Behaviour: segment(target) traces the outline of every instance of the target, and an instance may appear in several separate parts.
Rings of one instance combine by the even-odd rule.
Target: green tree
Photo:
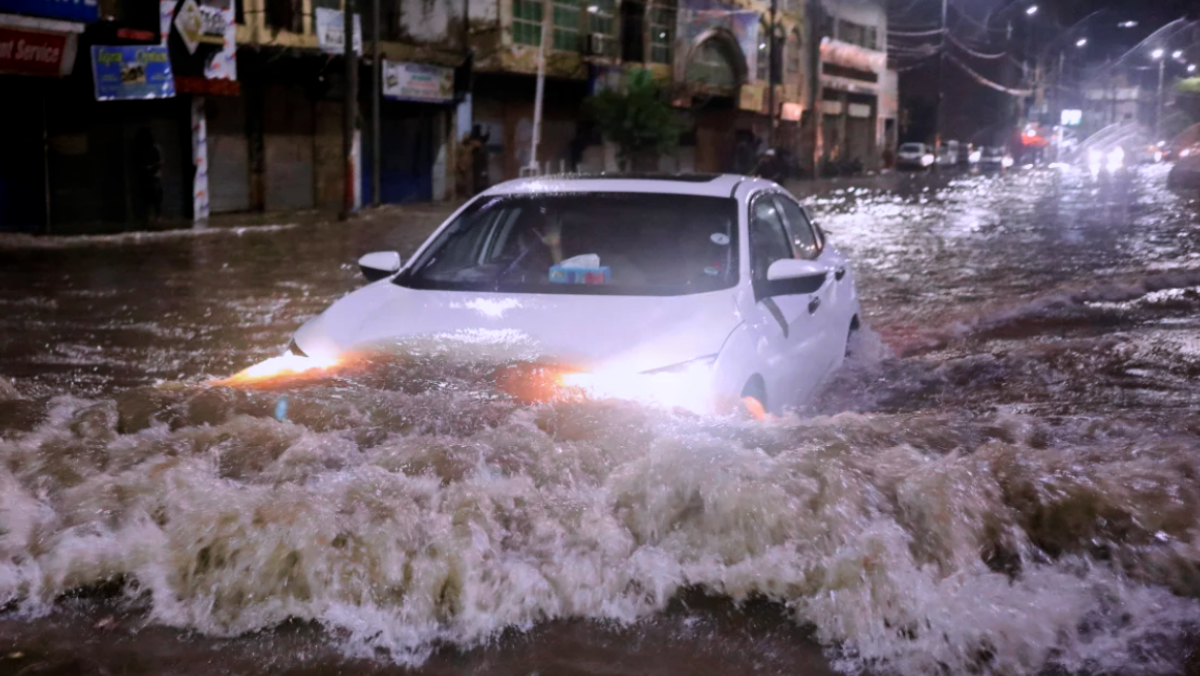
[[[618,158],[623,170],[657,165],[657,157],[677,147],[682,127],[679,117],[671,106],[666,91],[655,82],[650,70],[631,71],[621,91],[605,90],[586,101],[586,112],[595,122],[603,137],[618,146]]]

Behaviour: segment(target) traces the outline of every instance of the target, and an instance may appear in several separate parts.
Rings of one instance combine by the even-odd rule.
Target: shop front
[[[886,68],[886,55],[860,46],[826,38],[821,45],[820,105],[816,107],[822,132],[822,154],[824,161],[833,167],[875,169],[880,166],[883,143],[883,126],[879,120],[881,85]]]
[[[80,35],[86,27],[81,23],[0,13],[0,88],[4,93],[4,123],[0,128],[0,195],[0,230],[40,231],[50,222],[49,213],[46,143],[48,117],[57,105],[57,95],[63,80],[73,72]]]

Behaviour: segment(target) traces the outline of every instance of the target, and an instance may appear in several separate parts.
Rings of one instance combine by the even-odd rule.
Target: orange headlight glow
[[[324,359],[301,356],[293,354],[286,354],[280,356],[267,359],[228,378],[212,382],[218,385],[237,385],[262,383],[273,379],[325,371],[338,364],[338,360],[329,358]]]

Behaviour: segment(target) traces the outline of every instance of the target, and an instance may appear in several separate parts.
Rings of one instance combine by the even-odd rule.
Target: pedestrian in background
[[[490,132],[485,134],[480,124],[475,124],[471,132],[472,158],[473,194],[479,194],[488,188],[490,184],[488,165],[488,159],[487,143],[490,138]]]

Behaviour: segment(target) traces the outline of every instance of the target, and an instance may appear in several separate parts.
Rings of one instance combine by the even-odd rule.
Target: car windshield
[[[449,290],[602,295],[682,295],[728,288],[736,283],[738,263],[737,212],[735,199],[689,195],[634,193],[579,193],[567,194],[482,197],[455,219],[395,283],[412,288]]]
[[[906,143],[901,146],[900,149],[901,152],[912,153],[920,153],[924,151],[924,146],[920,144],[916,143]]]

